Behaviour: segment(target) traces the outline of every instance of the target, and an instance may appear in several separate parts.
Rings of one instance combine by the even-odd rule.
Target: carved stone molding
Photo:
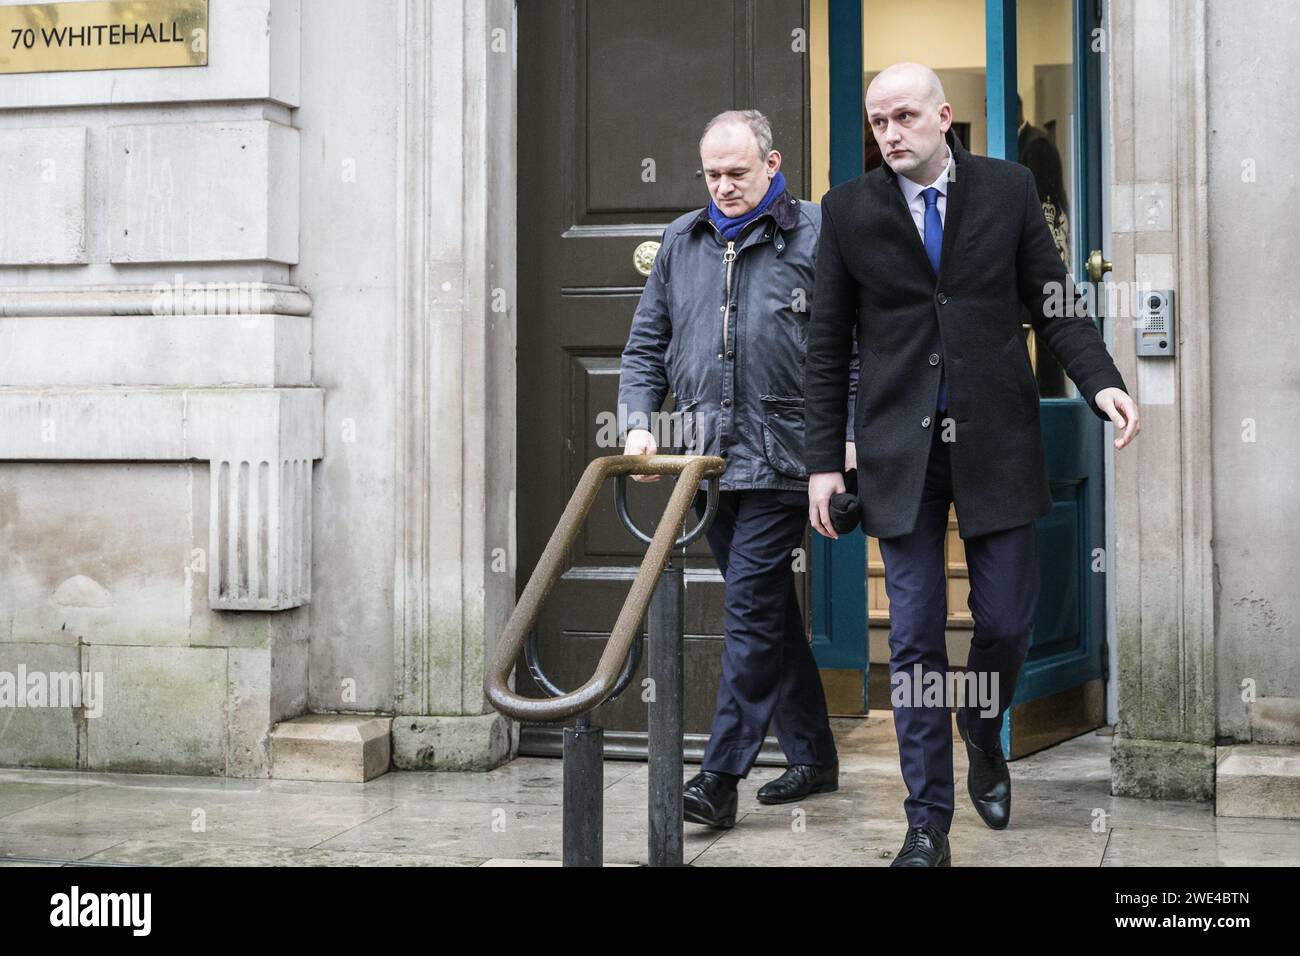
[[[208,461],[211,468],[209,598],[213,609],[278,611],[308,603],[311,591],[311,462],[323,456],[323,391],[313,388],[209,388],[107,387],[103,388],[0,388],[0,460],[17,461]]]

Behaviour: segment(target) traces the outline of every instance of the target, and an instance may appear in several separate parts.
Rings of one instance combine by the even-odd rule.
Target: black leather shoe
[[[902,847],[890,866],[906,866],[951,867],[950,849],[947,835],[934,826],[927,825],[909,827]]]
[[[823,765],[813,765],[799,764],[792,765],[779,777],[766,784],[757,791],[757,799],[762,804],[779,804],[797,801],[812,794],[832,792],[838,790],[838,761]]]
[[[969,766],[967,778],[967,789],[975,809],[987,826],[994,829],[1005,829],[1009,823],[1011,795],[1011,786],[1009,770],[999,742],[994,744],[995,750],[984,750],[972,743],[968,735],[966,707],[958,706],[956,720],[959,733],[966,746]]]
[[[709,771],[703,771],[688,781],[684,788],[683,797],[684,820],[715,827],[730,828],[735,825],[738,799],[735,778]]]

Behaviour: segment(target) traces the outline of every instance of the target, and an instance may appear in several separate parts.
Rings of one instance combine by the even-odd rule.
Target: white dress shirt
[[[922,193],[926,186],[919,185],[901,173],[896,177],[923,242],[924,240],[925,201]],[[953,161],[950,147],[946,147],[948,155],[944,169],[939,176],[930,186],[938,190],[936,205],[942,222],[946,224],[946,198],[949,181],[949,174]]]

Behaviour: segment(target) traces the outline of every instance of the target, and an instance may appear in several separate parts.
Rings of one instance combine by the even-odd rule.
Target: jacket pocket
[[[762,428],[764,455],[769,465],[779,474],[794,479],[805,479],[807,474],[804,464],[804,400],[800,397],[788,397],[760,395],[763,415]]]
[[[1011,388],[1021,401],[1026,416],[1032,420],[1038,416],[1039,395],[1032,367],[1021,331],[1017,331],[1003,348],[998,364],[997,371],[1006,385]]]
[[[872,349],[863,349],[859,344],[859,373],[854,402],[855,418],[865,418],[878,402],[877,381],[877,374],[880,358]],[[855,425],[856,421],[850,424]]]
[[[674,409],[667,417],[667,433],[663,436],[665,440],[661,449],[662,454],[682,454],[689,455],[702,454],[697,449],[701,447],[703,437],[701,433],[699,418],[699,398],[677,399]]]

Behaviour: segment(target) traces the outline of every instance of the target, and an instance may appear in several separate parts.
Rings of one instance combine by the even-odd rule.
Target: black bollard
[[[679,866],[683,864],[683,646],[684,594],[682,560],[674,564],[671,556],[662,572],[649,609],[649,669],[653,693],[648,709],[649,814],[648,861],[650,866]]]
[[[590,713],[584,713],[578,716],[575,726],[563,728],[562,866],[603,866],[603,728],[590,726]]]

